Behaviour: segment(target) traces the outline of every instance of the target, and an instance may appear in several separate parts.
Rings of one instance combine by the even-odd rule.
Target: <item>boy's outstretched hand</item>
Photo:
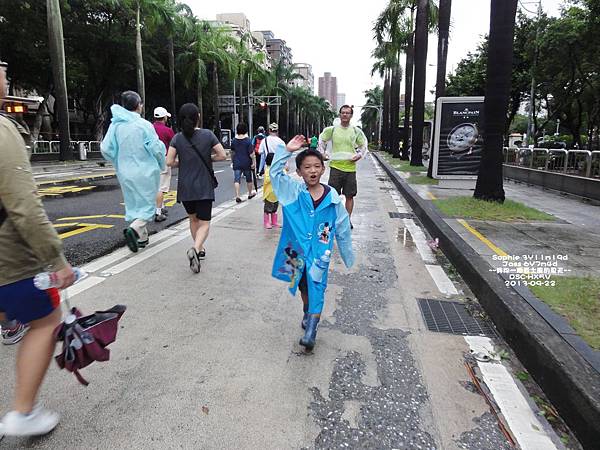
[[[305,137],[301,135],[296,135],[289,141],[286,147],[289,152],[294,152],[300,149],[304,144],[305,146]]]

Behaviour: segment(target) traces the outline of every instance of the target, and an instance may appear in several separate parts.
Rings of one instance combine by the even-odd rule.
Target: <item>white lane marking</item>
[[[109,254],[99,258],[83,266],[82,269],[87,273],[93,273],[130,255],[131,255],[131,251],[127,247],[123,247]],[[167,228],[152,236],[149,238],[155,243],[159,242],[168,237],[176,233],[176,229]]]
[[[67,293],[70,298],[106,280],[105,278],[93,276],[88,276],[77,283],[68,288],[67,289]]]
[[[500,363],[477,361],[483,380],[489,389],[496,403],[500,409],[510,429],[518,443],[523,450],[551,450],[557,448],[539,420],[507,369]],[[473,352],[483,351],[487,353],[493,353],[493,345],[490,339],[484,337],[464,336]]]
[[[436,260],[434,254],[429,246],[425,235],[419,226],[415,223],[413,219],[403,219],[404,225],[408,229],[412,236],[418,252],[425,263],[431,264],[435,264]]]
[[[229,209],[218,215],[218,216],[211,220],[211,224],[217,223],[224,218],[232,214],[237,210],[235,209]]]
[[[140,253],[137,253],[132,257],[114,266],[103,271],[100,275],[103,276],[108,276],[115,275],[122,272],[151,257],[165,249],[189,237],[187,234],[177,235],[168,239],[167,240]]]
[[[441,266],[437,265],[433,265],[425,264],[425,266],[438,288],[441,293],[445,295],[457,295],[458,293],[454,285],[445,272]]]

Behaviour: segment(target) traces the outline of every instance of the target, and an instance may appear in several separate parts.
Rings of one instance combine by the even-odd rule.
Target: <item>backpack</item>
[[[258,154],[261,143],[264,138],[264,136],[262,137],[258,135],[255,138],[255,143],[254,150],[255,154]]]

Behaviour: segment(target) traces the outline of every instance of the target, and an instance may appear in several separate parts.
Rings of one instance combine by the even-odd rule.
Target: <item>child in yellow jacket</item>
[[[278,220],[278,212],[279,203],[272,186],[269,172],[274,153],[269,153],[266,158],[265,164],[263,188],[264,212],[264,227],[267,229],[275,228],[279,227]]]

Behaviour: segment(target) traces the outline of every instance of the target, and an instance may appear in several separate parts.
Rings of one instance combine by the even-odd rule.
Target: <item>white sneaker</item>
[[[0,428],[0,432],[7,436],[34,436],[47,434],[55,428],[59,422],[60,416],[56,413],[39,407],[35,407],[30,414],[25,415],[14,411],[8,412],[4,417]]]

